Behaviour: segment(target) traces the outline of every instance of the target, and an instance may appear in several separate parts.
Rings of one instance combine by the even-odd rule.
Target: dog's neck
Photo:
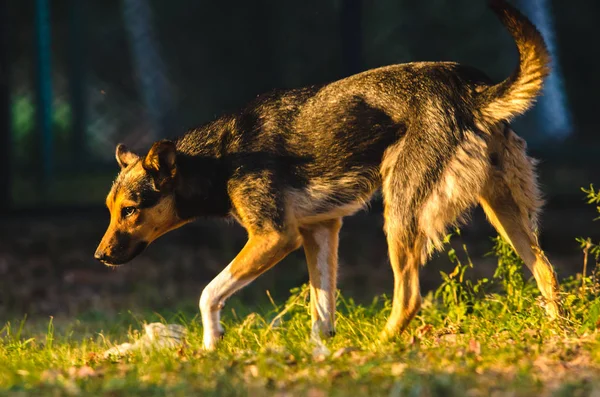
[[[190,131],[176,141],[177,153],[177,181],[175,189],[176,210],[179,217],[186,220],[192,218],[207,216],[223,217],[228,216],[231,210],[231,203],[227,191],[227,181],[230,175],[230,167],[226,150],[229,124],[228,120],[221,119]]]

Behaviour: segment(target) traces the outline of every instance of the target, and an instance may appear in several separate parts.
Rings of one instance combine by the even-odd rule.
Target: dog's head
[[[155,143],[145,157],[141,157],[131,152],[124,145],[119,144],[116,149],[116,158],[121,169],[106,199],[106,204],[110,212],[110,223],[106,232],[95,253],[95,258],[108,265],[118,265],[126,263],[138,255],[156,238],[186,223],[177,216],[175,205],[175,196],[174,192],[177,174],[176,154],[175,143],[164,140]]]

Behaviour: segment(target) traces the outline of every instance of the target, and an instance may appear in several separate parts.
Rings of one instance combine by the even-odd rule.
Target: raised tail
[[[480,110],[485,120],[491,123],[496,123],[504,120],[508,121],[514,117],[528,110],[542,89],[544,79],[549,73],[550,56],[546,47],[543,37],[529,19],[504,0],[490,0],[490,7],[496,14],[515,40],[519,54],[519,66],[507,79],[484,90],[481,94],[481,103]]]

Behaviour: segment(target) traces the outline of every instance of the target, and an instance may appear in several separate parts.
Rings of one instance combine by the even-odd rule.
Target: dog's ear
[[[127,167],[130,164],[139,159],[139,156],[132,152],[123,144],[119,143],[116,148],[116,151],[115,155],[117,162],[122,169]]]
[[[155,142],[150,150],[142,162],[143,168],[150,174],[154,181],[155,188],[160,191],[164,191],[172,188],[177,169],[176,162],[176,148],[174,142],[167,140],[160,140],[162,141]]]

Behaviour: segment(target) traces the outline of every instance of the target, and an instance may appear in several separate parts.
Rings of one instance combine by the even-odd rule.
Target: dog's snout
[[[94,255],[95,259],[99,260],[100,261],[105,261],[109,258],[108,257],[105,252],[101,251],[102,250],[97,250]]]

